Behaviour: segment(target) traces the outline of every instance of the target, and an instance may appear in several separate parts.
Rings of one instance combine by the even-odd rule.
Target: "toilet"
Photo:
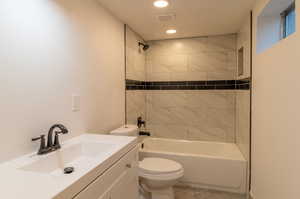
[[[175,161],[167,159],[150,157],[146,158],[139,162],[139,172],[140,184],[143,190],[151,194],[151,199],[174,199],[174,194],[173,187],[184,174],[184,170],[181,164]],[[110,132],[111,135],[126,136],[138,136],[138,127],[135,125],[125,125]]]
[[[151,193],[153,199],[174,199],[173,185],[175,185],[182,176],[183,178],[184,170],[182,165],[172,160],[165,159],[159,158],[144,158],[139,164],[139,173],[141,185],[145,190]]]

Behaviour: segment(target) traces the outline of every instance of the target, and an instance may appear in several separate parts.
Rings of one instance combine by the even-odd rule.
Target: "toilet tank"
[[[138,129],[137,125],[123,125],[125,126],[121,126],[121,127],[110,132],[111,135],[128,136],[138,136]]]

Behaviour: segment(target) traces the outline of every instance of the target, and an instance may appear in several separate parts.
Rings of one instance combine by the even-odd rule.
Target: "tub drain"
[[[74,167],[68,167],[64,168],[64,174],[70,174],[74,172]]]

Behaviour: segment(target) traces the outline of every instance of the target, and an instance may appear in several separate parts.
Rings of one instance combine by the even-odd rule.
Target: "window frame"
[[[290,6],[281,13],[281,35],[282,33],[281,38],[284,39],[286,38],[291,34],[287,35],[286,25],[287,27],[286,23],[286,19],[289,14],[294,11],[295,11],[295,0]],[[295,25],[296,27],[296,24]]]

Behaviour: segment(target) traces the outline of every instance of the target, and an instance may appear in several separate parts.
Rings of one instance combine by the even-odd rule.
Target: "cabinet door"
[[[95,179],[92,183],[79,193],[72,199],[109,199],[111,198],[104,193],[109,192],[111,192],[108,190],[110,190],[118,183],[122,176],[124,176],[129,179],[134,179],[135,177],[136,183],[136,187],[138,182],[137,174],[138,170],[137,169],[138,161],[137,163],[138,149],[137,147],[135,148],[129,152],[110,168],[102,175]],[[129,198],[132,199],[136,199],[134,198]],[[132,165],[132,169],[131,167],[130,165]]]
[[[137,170],[136,168],[133,168],[129,169],[120,176],[114,185],[111,189],[111,198],[109,199],[138,199],[139,197],[139,193],[138,186],[139,188],[138,181],[138,175]]]

